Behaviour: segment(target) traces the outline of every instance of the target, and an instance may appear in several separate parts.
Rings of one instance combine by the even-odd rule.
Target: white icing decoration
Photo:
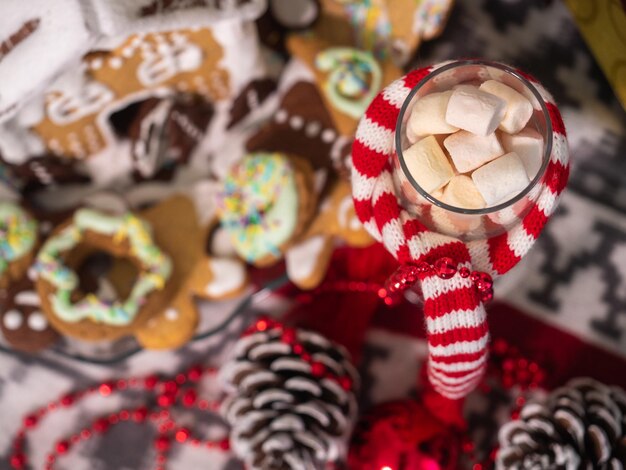
[[[348,425],[347,417],[346,416],[339,407],[331,403],[324,402],[322,403],[328,414],[330,414],[338,424],[340,429],[345,429]]]
[[[328,240],[326,236],[320,235],[316,235],[288,249],[285,256],[286,265],[288,277],[295,281],[304,281],[312,277],[319,262],[319,255],[323,250]]]
[[[301,129],[304,123],[304,122],[302,117],[298,116],[292,116],[289,121],[292,128],[296,130]]]
[[[213,275],[213,279],[206,285],[205,290],[206,294],[212,297],[222,297],[235,292],[241,289],[245,283],[246,279],[246,272],[244,266],[238,261],[230,259],[211,258],[208,260],[209,270]]]
[[[230,236],[227,231],[220,226],[216,228],[212,235],[211,252],[214,255],[221,257],[236,257],[236,251],[231,241]]]
[[[168,308],[165,312],[165,318],[170,321],[174,321],[178,320],[179,316],[179,312],[176,309],[172,308]]]
[[[23,322],[23,317],[21,313],[16,310],[10,310],[5,313],[3,320],[3,323],[6,329],[11,330],[17,330],[22,326]]]
[[[45,150],[45,146],[42,140],[33,132],[26,128],[21,126],[13,120],[0,124],[0,153],[7,162],[14,164],[20,164],[24,162],[33,155],[42,154]]]
[[[275,121],[278,123],[282,123],[286,122],[288,118],[288,114],[286,110],[282,109],[280,109],[276,112],[275,117]]]
[[[322,390],[320,386],[315,382],[309,379],[301,377],[294,377],[285,381],[285,389],[291,390],[307,392],[313,395],[318,397],[322,395]]]
[[[114,94],[108,87],[101,83],[93,81],[89,81],[71,92],[68,91],[62,92],[50,100],[47,105],[47,114],[51,121],[59,126],[67,125],[89,115],[96,113],[104,108],[106,104],[112,102],[114,98]]]
[[[362,226],[355,214],[352,196],[348,195],[343,198],[339,205],[337,218],[338,217],[339,225],[343,228],[351,230],[356,231],[362,228]]]
[[[192,71],[197,69],[201,66],[203,59],[203,53],[200,47],[193,44],[180,42],[176,44],[169,44],[164,42],[158,45],[158,53],[147,55],[137,69],[137,77],[141,84],[149,87],[157,85],[175,76],[180,73]]]
[[[34,307],[40,306],[40,300],[39,296],[35,291],[31,290],[26,290],[20,292],[16,294],[15,299],[15,303],[19,305],[32,306],[36,306]]]
[[[248,354],[251,360],[257,360],[263,356],[284,355],[291,353],[291,347],[289,344],[281,342],[271,342],[260,344],[255,346],[249,350]]]
[[[48,326],[48,322],[45,316],[41,312],[37,311],[30,314],[27,319],[27,323],[30,328],[35,331],[44,331]]]
[[[336,135],[335,131],[331,129],[325,129],[322,133],[321,135],[322,141],[326,143],[330,143],[335,139]]]
[[[140,126],[139,139],[135,142],[134,151],[135,160],[134,165],[138,172],[145,177],[151,177],[162,163],[162,161],[165,157],[161,151],[162,131],[173,105],[173,100],[167,99],[158,103],[142,120]],[[157,132],[152,131],[156,128]]]
[[[312,138],[318,135],[321,129],[321,124],[316,121],[312,121],[314,122],[310,122],[306,125],[305,132],[306,136],[310,138]]]

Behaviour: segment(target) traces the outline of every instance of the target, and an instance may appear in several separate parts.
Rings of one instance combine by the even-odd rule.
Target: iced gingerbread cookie
[[[24,276],[31,264],[38,237],[37,223],[25,210],[15,203],[5,201],[0,203],[0,288],[7,288],[12,282],[20,279]]]
[[[402,70],[389,59],[379,59],[371,52],[348,45],[338,45],[321,36],[309,35],[292,35],[288,41],[288,47],[292,54],[304,62],[314,73],[316,82],[326,105],[341,135],[353,136],[359,120],[373,99],[381,89],[402,75]]]
[[[55,229],[39,250],[34,268],[37,274],[36,287],[41,299],[42,309],[50,322],[60,333],[86,340],[99,340],[112,339],[131,334],[167,304],[173,296],[178,286],[173,280],[172,260],[155,242],[149,223],[130,213],[119,216],[108,215],[91,209],[78,209],[70,219]],[[75,270],[86,257],[95,251],[102,251],[127,261],[123,275],[116,277],[119,281],[114,287],[117,295],[114,299],[105,299],[93,294],[83,295],[79,289],[79,277]]]
[[[278,110],[273,116],[272,120],[263,125],[258,131],[250,137],[246,144],[247,150],[251,152],[265,151],[280,152],[299,155],[307,159],[315,170],[322,168],[333,168],[340,173],[347,174],[346,160],[351,148],[351,139],[339,133],[328,111],[321,95],[314,83],[303,80],[299,80],[284,91]]]
[[[15,349],[32,353],[47,348],[58,340],[59,335],[49,323],[47,318],[41,310],[41,302],[32,280],[27,275],[18,280],[5,290],[0,290],[0,329],[7,342]]]
[[[193,203],[186,196],[174,196],[161,204],[144,212],[143,216],[150,220],[154,220],[154,228],[161,246],[171,254],[174,267],[173,276],[179,279],[179,287],[176,294],[166,308],[150,319],[134,333],[141,346],[151,349],[169,349],[182,346],[195,334],[199,319],[199,315],[195,299],[215,300],[232,298],[240,294],[246,288],[248,279],[244,264],[236,259],[223,259],[207,256],[204,248],[206,232],[199,223]],[[175,224],[175,230],[171,230],[171,224]]]
[[[355,212],[349,183],[339,179],[334,184],[328,196],[322,200],[318,214],[301,240],[287,251],[285,257],[288,278],[301,289],[311,289],[317,287],[325,277],[332,253],[336,245],[343,244],[355,247],[362,247],[369,246],[373,241],[358,219]]]
[[[247,156],[233,168],[225,180],[217,199],[218,214],[221,224],[228,234],[234,248],[238,255],[249,263],[259,267],[269,266],[282,259],[284,253],[306,230],[314,214],[316,203],[312,168],[308,162],[300,158],[279,153],[254,153]]]
[[[135,117],[128,130],[128,135],[131,140],[131,150],[133,165],[135,172],[135,179],[139,180],[163,176],[162,173],[171,173],[177,164],[186,163],[189,159],[191,154],[203,137],[214,113],[213,105],[201,98],[188,95],[176,95],[178,96],[163,99],[151,98],[141,103]]]

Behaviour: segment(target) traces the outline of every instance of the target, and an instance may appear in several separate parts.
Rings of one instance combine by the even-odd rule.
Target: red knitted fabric
[[[414,86],[442,63],[436,66],[414,70],[386,87],[373,101],[360,121],[352,151],[352,190],[356,213],[370,234],[384,245],[388,251],[402,263],[421,261],[433,262],[442,257],[450,257],[459,265],[495,276],[508,272],[526,254],[556,207],[558,198],[566,183],[569,172],[569,156],[564,128],[559,112],[550,95],[537,81],[526,75],[539,92],[548,107],[553,130],[553,147],[545,179],[532,190],[528,197],[534,203],[528,214],[506,233],[487,239],[466,242],[429,230],[400,204],[392,178],[392,164],[395,128],[401,106]],[[420,279],[424,298],[424,312],[429,345],[428,384],[439,396],[428,400],[444,410],[446,399],[450,410],[460,408],[448,401],[462,399],[477,385],[485,369],[489,336],[485,310],[470,279],[457,276],[446,280],[429,273]],[[448,421],[458,421],[458,416],[445,416]]]

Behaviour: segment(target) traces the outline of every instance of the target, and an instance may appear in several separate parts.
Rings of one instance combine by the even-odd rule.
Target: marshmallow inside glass
[[[539,93],[532,84],[513,69],[502,64],[482,61],[459,61],[444,66],[430,73],[409,94],[401,109],[396,128],[395,142],[396,148],[394,177],[406,208],[415,215],[430,229],[466,240],[490,237],[508,230],[522,219],[530,209],[545,172],[550,156],[552,133],[548,111]]]

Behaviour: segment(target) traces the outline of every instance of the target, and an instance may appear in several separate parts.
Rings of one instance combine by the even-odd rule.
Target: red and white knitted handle
[[[523,74],[537,88],[549,111],[553,132],[552,154],[542,183],[535,187],[528,198],[535,202],[526,216],[508,232],[491,238],[466,242],[429,230],[400,204],[392,178],[395,128],[400,109],[412,88],[432,71],[445,64],[414,70],[386,87],[372,102],[359,124],[352,150],[352,190],[356,213],[370,234],[379,241],[403,264],[425,261],[431,264],[443,257],[449,257],[461,267],[482,271],[494,276],[507,272],[527,253],[557,205],[557,200],[567,181],[569,170],[569,155],[564,126],[559,112],[550,94],[532,77]],[[431,272],[420,275],[429,348],[428,376],[431,387],[446,399],[455,400],[465,397],[479,382],[486,366],[489,335],[485,309],[470,278],[455,276],[450,279],[442,279]]]

